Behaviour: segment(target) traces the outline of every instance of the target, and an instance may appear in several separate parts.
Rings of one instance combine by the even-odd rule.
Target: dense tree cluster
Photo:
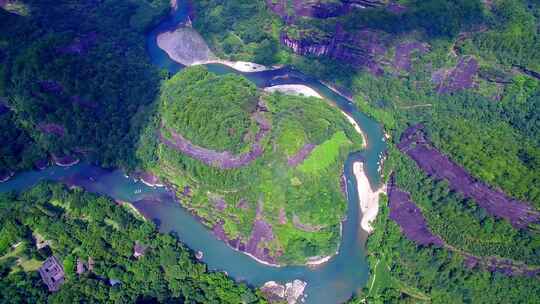
[[[79,153],[106,166],[134,166],[133,147],[137,140],[138,126],[144,123],[144,117],[136,114],[144,111],[158,92],[160,77],[155,67],[150,65],[145,50],[144,32],[163,16],[168,10],[169,0],[94,1],[60,2],[52,4],[47,1],[23,1],[29,13],[23,16],[0,9],[0,67],[0,99],[6,102],[12,110],[11,119],[0,116],[1,122],[11,120],[11,128],[2,128],[2,132],[11,132],[5,146],[7,156],[0,161],[1,170],[13,170],[32,167],[32,160],[47,158],[47,154],[61,155]],[[63,133],[51,133],[44,131],[43,124],[55,124]],[[32,151],[21,161],[8,155],[19,155],[22,150]]]
[[[233,60],[239,60],[257,62],[261,64],[271,64],[279,60],[279,33],[275,31],[281,23],[280,19],[273,15],[267,10],[265,1],[220,0],[216,1],[203,0],[193,2],[194,9],[197,13],[194,23],[195,28],[204,30],[200,31],[206,41],[210,43],[218,56],[229,58]]]
[[[19,195],[7,194],[0,195],[0,221],[2,229],[0,243],[0,303],[58,303],[91,302],[110,303],[143,301],[151,302],[228,303],[259,303],[264,302],[258,293],[241,284],[237,284],[221,272],[208,272],[204,264],[195,261],[193,254],[171,235],[160,234],[152,223],[141,220],[126,208],[105,197],[94,195],[77,188],[70,190],[60,184],[42,183]],[[29,271],[21,261],[41,261],[52,253],[62,261],[67,280],[56,293],[51,294],[47,292],[36,271]],[[94,264],[93,269],[81,274],[76,273],[77,259],[87,261],[92,258]],[[136,243],[143,244],[146,248],[144,255],[138,259],[133,257],[133,248]],[[51,245],[45,249],[37,250],[34,244],[37,234]],[[113,286],[109,283],[111,279],[120,282]]]
[[[166,83],[163,89],[161,108],[163,125],[181,134],[195,144],[201,146],[220,151],[230,151],[235,154],[239,152],[251,143],[247,140],[244,140],[246,133],[257,129],[255,122],[251,119],[251,115],[257,106],[259,95],[254,84],[243,78],[232,75],[220,77],[207,71],[205,67],[194,67],[176,75]]]

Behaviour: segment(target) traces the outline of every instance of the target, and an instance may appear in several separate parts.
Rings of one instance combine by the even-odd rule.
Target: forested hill
[[[105,166],[132,166],[134,162],[132,150],[137,140],[137,127],[144,122],[143,113],[158,92],[160,76],[156,68],[150,65],[145,50],[145,32],[169,11],[169,0],[89,1],[55,1],[26,0],[22,1],[7,1],[0,13],[0,104],[8,106],[8,114],[0,115],[0,137],[3,143],[0,161],[0,174],[41,165],[52,155],[58,158],[69,156],[95,160]]]
[[[303,264],[311,260],[334,255],[340,243],[340,224],[345,216],[346,204],[342,174],[347,155],[352,151],[361,150],[362,139],[339,110],[320,99],[267,93],[256,88],[254,83],[239,75],[217,75],[200,66],[186,68],[164,83],[154,124],[145,130],[138,153],[145,169],[167,180],[174,185],[181,204],[199,217],[204,225],[208,226],[214,234],[235,249],[248,253],[265,262],[275,264]]]
[[[88,193],[79,188],[70,190],[61,184],[43,183],[19,195],[0,194],[0,290],[0,303],[77,303],[81,302],[108,303],[162,302],[191,303],[266,303],[259,295],[244,285],[235,283],[222,272],[209,272],[204,264],[196,262],[194,255],[171,235],[160,234],[152,222],[144,221],[126,205],[122,205],[108,198]],[[57,293],[48,293],[37,271],[45,259],[53,254],[58,258],[65,274],[65,282]],[[137,258],[134,254],[136,244],[144,248],[143,255]]]
[[[507,301],[518,303],[536,302],[537,292],[532,286],[538,285],[538,217],[540,206],[540,52],[540,6],[538,1],[524,0],[485,1],[475,0],[329,1],[234,1],[194,1],[193,24],[209,43],[214,53],[221,57],[272,64],[281,63],[292,65],[311,75],[325,80],[350,92],[359,108],[381,122],[391,137],[390,151],[384,166],[386,180],[394,172],[395,194],[389,205],[381,207],[374,235],[368,239],[368,248],[373,272],[368,287],[358,299],[378,302],[497,303]],[[405,233],[411,229],[425,232],[428,239],[439,240],[434,243],[423,243]],[[421,130],[420,135],[403,134],[407,131]],[[528,276],[520,276],[525,268]]]

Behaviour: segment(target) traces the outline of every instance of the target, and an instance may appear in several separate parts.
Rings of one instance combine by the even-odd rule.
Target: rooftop
[[[49,291],[54,292],[58,290],[64,281],[64,270],[60,262],[55,256],[52,256],[47,259],[39,269],[40,276],[44,282],[48,287]]]

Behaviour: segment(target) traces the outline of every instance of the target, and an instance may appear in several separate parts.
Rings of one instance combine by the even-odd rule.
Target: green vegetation
[[[153,127],[147,130],[138,153],[148,169],[177,185],[180,193],[187,185],[191,190],[191,196],[181,196],[182,204],[204,219],[204,223],[211,227],[222,223],[227,237],[247,243],[253,231],[253,224],[259,208],[259,217],[271,225],[274,240],[259,245],[269,249],[282,263],[304,263],[307,257],[334,254],[339,242],[339,225],[345,213],[346,201],[340,189],[340,178],[346,155],[351,151],[361,149],[362,139],[338,110],[319,99],[275,94],[271,95],[255,92],[252,84],[242,77],[233,75],[218,76],[210,73],[203,67],[194,67],[183,70],[166,83],[162,92],[160,108]],[[252,121],[256,115],[263,116],[272,129],[259,140],[263,150],[262,155],[250,158],[239,167],[227,169],[208,165],[155,139],[156,129],[170,140],[174,131],[204,148],[213,149],[231,147],[243,147],[234,151],[245,153],[250,149],[255,137],[262,136]],[[307,143],[318,146],[297,168],[287,164],[288,158],[294,155]],[[189,112],[189,124],[171,124],[171,117],[183,117]],[[261,106],[267,110],[255,109],[256,96],[261,99]],[[205,117],[203,125],[192,117]],[[206,138],[217,138],[221,136],[227,139],[211,141]],[[234,96],[221,99],[215,96],[218,91],[220,96]],[[232,127],[237,133],[227,137]],[[200,153],[197,157],[208,157],[209,153]],[[293,217],[303,226],[293,223]]]
[[[540,264],[538,248],[539,241],[537,231],[516,230],[506,221],[492,218],[473,201],[464,199],[459,193],[451,192],[446,184],[429,178],[409,159],[394,148],[403,130],[412,124],[423,123],[434,145],[477,178],[540,209],[540,118],[538,108],[540,100],[540,83],[537,74],[540,70],[539,41],[540,7],[537,2],[525,0],[497,1],[398,1],[408,9],[398,15],[384,8],[360,10],[334,18],[283,18],[285,22],[265,28],[267,34],[277,36],[282,32],[306,45],[328,46],[336,36],[336,24],[342,25],[342,35],[352,34],[361,29],[371,29],[381,42],[382,52],[371,57],[362,57],[372,45],[354,45],[355,41],[349,40],[342,44],[351,50],[351,54],[367,60],[374,58],[383,74],[375,76],[365,67],[351,65],[350,58],[316,56],[300,57],[282,45],[273,63],[289,63],[308,74],[350,90],[359,108],[383,123],[392,139],[390,151],[384,170],[386,177],[393,171],[399,186],[408,192],[421,209],[431,230],[454,248],[480,256],[495,256],[524,262],[534,267]],[[528,303],[538,301],[537,278],[515,277],[464,268],[462,257],[441,248],[419,247],[402,236],[396,224],[388,219],[387,207],[383,206],[373,233],[368,242],[373,279],[356,301],[361,302],[366,298],[371,303],[421,302],[446,303],[497,303],[503,301]],[[466,56],[473,56],[478,63],[478,72],[473,72],[471,88],[442,93],[431,78],[438,73],[448,73]],[[415,51],[411,56],[411,70],[400,69],[393,63],[401,43],[413,41],[429,43],[429,51],[422,55]],[[225,30],[241,37],[243,28],[228,26]],[[282,141],[288,141],[291,150],[302,145],[286,136]],[[206,23],[221,16],[200,13]],[[252,5],[260,10],[251,14],[258,15],[270,9]],[[239,6],[241,1],[229,1],[231,6]],[[228,56],[236,57],[236,50],[230,50]],[[211,48],[219,47],[210,39]],[[285,13],[289,16],[295,12],[290,9]]]
[[[540,68],[540,34],[537,28],[540,8],[538,2],[533,1],[516,0],[512,1],[496,1],[491,10],[487,11],[489,30],[487,31],[475,34],[470,44],[465,45],[483,56],[496,58],[500,62],[506,65],[515,65],[529,68],[538,71]]]
[[[15,119],[15,115],[12,113],[5,113],[4,115],[0,114],[0,140],[3,144],[0,148],[0,173],[5,173],[18,167],[31,168],[34,162],[38,160],[42,154],[42,152],[37,146],[33,145],[30,137],[25,130],[17,126]]]
[[[310,256],[333,254],[339,239],[339,224],[347,207],[339,185],[345,155],[360,148],[361,139],[338,111],[317,99],[263,94],[241,76],[215,76],[201,67],[189,69],[167,81],[160,92],[160,81],[168,77],[149,65],[144,46],[144,34],[166,11],[168,0],[90,1],[48,3],[36,0],[12,1],[0,14],[0,101],[11,109],[0,116],[0,174],[33,167],[35,162],[52,154],[77,154],[104,166],[143,167],[171,181],[182,193],[186,186],[192,191],[181,197],[182,204],[204,219],[208,226],[222,225],[227,238],[248,242],[257,218],[271,225],[274,239],[260,244],[281,263],[298,264]],[[285,19],[270,12],[264,0],[195,1],[195,25],[219,57],[267,64],[288,63],[310,75],[350,89],[359,108],[383,123],[392,140],[384,174],[394,171],[399,187],[410,193],[426,218],[429,228],[457,251],[417,246],[405,238],[388,216],[388,208],[384,204],[368,242],[373,278],[357,300],[379,303],[411,302],[460,303],[538,302],[538,278],[516,277],[465,268],[460,251],[511,259],[539,266],[538,231],[515,230],[508,222],[492,218],[473,201],[467,200],[422,173],[411,160],[393,148],[406,126],[422,122],[434,145],[480,180],[540,209],[540,84],[536,73],[540,72],[540,7],[536,1],[400,0],[408,9],[398,15],[384,8],[358,10],[339,17],[317,19],[292,16],[295,10],[288,6]],[[256,302],[259,297],[244,286],[235,285],[222,274],[206,272],[174,238],[158,234],[150,223],[143,223],[108,200],[55,185],[42,185],[20,196],[1,196],[0,259],[0,302],[97,302],[172,301],[195,302]],[[202,163],[160,142],[157,131],[170,141],[174,131],[199,146],[236,155],[248,152],[262,129],[256,118],[263,117],[272,127],[259,142],[264,152],[239,168],[223,169]],[[52,252],[64,261],[69,277],[61,292],[49,297],[34,271],[47,254],[34,249],[32,237],[34,231],[52,241]],[[324,46],[333,42],[338,27],[345,37],[340,43],[356,61],[339,54],[331,57],[300,57],[279,43],[282,33],[309,45]],[[433,81],[435,75],[448,75],[464,56],[473,56],[480,69],[472,74],[472,87],[443,94]],[[421,41],[430,45],[428,54],[411,53],[411,70],[398,68],[393,62],[402,42]],[[95,276],[74,276],[73,269],[76,257],[96,259]],[[317,146],[296,168],[286,162],[308,143]],[[140,241],[150,246],[150,252],[138,262],[130,259],[133,242]],[[367,28],[377,37],[367,45],[356,45],[355,35]],[[64,130],[63,136],[43,132],[42,123],[54,123]],[[97,278],[121,278],[122,288],[112,287]],[[375,77],[361,62],[369,60],[382,71]],[[268,111],[255,107],[261,99]],[[375,55],[368,52],[372,47],[381,51]]]
[[[71,155],[78,153],[105,166],[135,167],[134,147],[137,141],[140,126],[146,124],[143,114],[158,93],[160,76],[156,68],[150,65],[145,49],[144,32],[167,13],[169,0],[89,1],[52,3],[36,0],[16,1],[23,4],[28,13],[23,16],[0,8],[0,100],[5,100],[14,113],[0,117],[1,137],[4,143],[0,163],[0,171],[13,171],[32,168],[34,160],[47,158],[48,154]],[[65,129],[64,136],[44,133],[38,126],[42,123],[54,123]]]
[[[396,182],[398,186],[411,194],[413,200],[422,210],[423,214],[429,222],[430,229],[436,234],[441,236],[446,242],[455,247],[479,256],[498,256],[524,262],[531,266],[540,266],[540,258],[538,247],[540,240],[538,233],[518,230],[514,229],[508,221],[496,219],[490,216],[473,201],[464,199],[459,193],[450,192],[446,182],[434,181],[426,176],[416,165],[413,161],[393,150],[390,157],[396,162],[391,165],[395,172]]]
[[[335,163],[338,158],[339,158],[342,147],[350,145],[350,142],[344,132],[340,131],[340,132],[334,134],[331,138],[315,148],[312,152],[310,156],[299,166],[299,170],[306,174],[313,173],[317,173],[322,171],[326,171],[328,167]]]
[[[0,258],[0,303],[58,303],[91,302],[108,303],[145,301],[150,302],[237,303],[264,303],[258,292],[254,292],[243,284],[237,284],[221,272],[208,272],[205,265],[195,262],[194,255],[172,236],[158,233],[153,224],[138,220],[125,209],[107,198],[87,193],[80,189],[69,190],[63,185],[43,183],[19,195],[4,194],[0,196],[0,221],[2,229],[2,245],[8,239],[7,245],[17,247],[4,249]],[[52,254],[62,260],[67,278],[60,290],[53,294],[48,293],[36,270],[45,258]],[[87,260],[94,259],[94,269],[78,276],[75,267],[77,259]],[[36,249],[32,235],[38,233],[52,245],[40,250]],[[147,247],[143,258],[135,259],[132,255],[135,242],[139,242]],[[120,280],[120,285],[110,286],[109,279]],[[106,223],[115,222],[113,226]]]
[[[432,247],[420,247],[407,239],[401,234],[398,226],[388,218],[388,207],[384,205],[380,208],[381,213],[374,224],[375,231],[368,241],[369,261],[373,266],[380,260],[379,264],[387,263],[387,272],[391,277],[382,276],[371,289],[369,284],[360,298],[365,298],[371,303],[417,303],[423,301],[434,303],[496,303],[507,301],[515,303],[532,303],[538,301],[538,288],[537,279],[525,277],[509,277],[499,273],[492,273],[476,270],[469,270],[464,265],[463,258],[444,249]]]
[[[205,29],[200,32],[208,43],[212,45],[213,49],[218,57],[231,59],[255,62],[263,64],[271,64],[279,58],[279,29],[282,23],[280,19],[267,12],[265,1],[213,0],[201,0],[193,3],[197,16],[194,21],[194,28]]]
[[[258,101],[258,94],[255,85],[243,78],[239,78],[232,75],[221,77],[208,73],[204,67],[195,67],[168,81],[163,89],[161,106],[163,110],[162,122],[168,127],[173,129],[195,144],[201,146],[220,151],[226,150],[236,154],[245,148],[246,144],[242,140],[248,130],[252,130],[257,128],[254,121],[250,117],[250,113],[254,111]]]

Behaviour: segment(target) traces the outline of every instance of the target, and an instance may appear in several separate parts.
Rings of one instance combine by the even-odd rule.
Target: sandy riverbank
[[[116,204],[120,205],[118,206],[126,207],[132,213],[137,217],[145,221],[148,221],[148,219],[131,203],[126,201],[120,200],[115,200]]]
[[[16,173],[12,172],[10,172],[0,176],[0,183],[6,182],[11,179],[14,175]]]
[[[367,139],[360,127],[354,119],[354,118],[344,111],[342,109],[341,111],[346,118],[351,124],[357,132],[362,138],[362,144],[363,148],[366,148],[367,146]]]
[[[314,267],[319,266],[328,262],[334,255],[330,256],[327,256],[316,259],[310,260],[309,260],[304,264],[310,267]]]
[[[281,66],[275,66],[269,67],[262,65],[250,62],[240,61],[231,61],[219,59],[209,60],[204,62],[196,63],[197,64],[220,64],[225,65],[234,69],[238,71],[247,73],[254,72],[259,72],[277,69],[281,68]]]
[[[278,85],[264,88],[265,91],[270,92],[280,92],[285,94],[296,95],[303,95],[309,97],[314,97],[324,99],[319,93],[310,87],[305,85],[291,84],[293,85]],[[367,145],[367,139],[365,135],[362,131],[360,127],[354,119],[354,118],[344,111],[340,109],[342,113],[351,124],[357,132],[362,138],[363,144],[364,149]],[[335,106],[333,103],[329,103],[330,105]]]
[[[194,29],[190,27],[180,27],[174,30],[161,33],[157,36],[157,45],[164,51],[165,51],[172,60],[186,66],[190,66],[208,64],[221,64],[232,68],[238,71],[248,73],[265,71],[280,68],[280,66],[269,67],[255,63],[240,61],[231,61],[218,58],[210,49],[201,35]]]
[[[229,247],[236,251],[244,254],[250,257],[260,264],[263,264],[267,266],[279,268],[284,266],[283,265],[275,264],[264,261],[247,252],[239,250],[230,246],[227,244]]]
[[[295,84],[288,84],[286,85],[277,85],[264,88],[264,91],[272,93],[275,92],[280,92],[284,94],[295,95],[309,97],[314,97],[322,99],[323,98],[320,94],[310,87],[305,85]]]
[[[362,162],[355,162],[353,165],[353,171],[356,178],[357,184],[357,189],[359,197],[359,202],[362,215],[361,222],[361,226],[364,231],[370,233],[374,230],[370,222],[374,221],[378,213],[379,207],[379,195],[386,192],[386,186],[384,185],[377,190],[373,190],[370,184],[366,174],[364,170],[364,166]]]

